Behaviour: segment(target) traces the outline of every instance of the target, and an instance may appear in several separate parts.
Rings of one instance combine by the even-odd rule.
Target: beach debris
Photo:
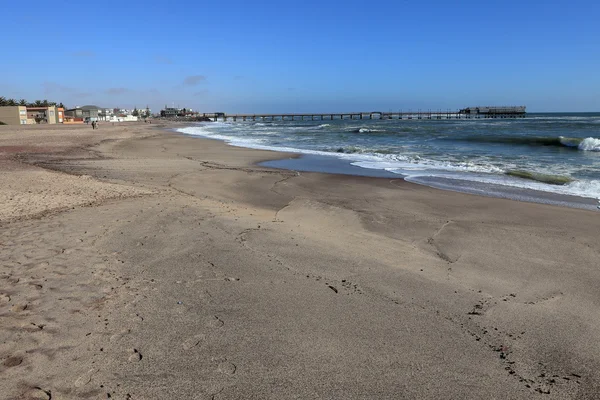
[[[335,286],[329,285],[327,286],[336,293],[338,293],[338,292],[337,288],[333,287]]]
[[[178,306],[179,305],[183,304],[183,302],[181,301],[177,301]]]

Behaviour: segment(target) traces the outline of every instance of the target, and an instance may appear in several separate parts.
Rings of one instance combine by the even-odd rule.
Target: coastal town
[[[76,106],[71,108],[65,107],[63,103],[51,102],[47,100],[37,100],[33,102],[28,102],[23,99],[18,101],[0,96],[0,125],[24,125],[47,124],[83,124],[95,122],[129,122],[146,121],[152,118],[166,118],[173,119],[180,118],[190,120],[204,120],[203,114],[190,108],[166,107],[156,114],[147,106],[143,108],[134,107],[133,109],[114,107],[116,108],[108,108],[91,105]]]

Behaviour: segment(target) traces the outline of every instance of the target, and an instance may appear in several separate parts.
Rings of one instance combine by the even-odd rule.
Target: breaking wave
[[[464,138],[451,138],[455,140],[472,142],[489,143],[536,146],[552,146],[572,148],[584,151],[600,151],[600,139],[591,137],[587,138],[573,138],[561,136],[555,137],[534,137],[512,136],[504,136],[500,137],[496,136],[471,136]]]
[[[560,175],[545,174],[541,173],[527,171],[521,170],[506,170],[506,175],[522,178],[553,185],[565,185],[574,181],[571,177]]]
[[[579,143],[578,148],[579,150],[588,151],[596,151],[596,152],[600,151],[600,139],[590,137],[585,139],[584,139]]]

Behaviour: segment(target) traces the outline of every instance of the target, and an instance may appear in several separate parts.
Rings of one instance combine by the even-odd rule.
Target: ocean
[[[308,154],[304,159],[267,163],[267,165],[302,170],[319,170],[332,173],[326,165],[335,165],[334,161],[373,172],[381,171],[382,176],[397,176],[411,182],[449,190],[592,209],[598,209],[600,197],[600,113],[555,113],[537,114],[529,113],[525,118],[507,119],[429,119],[375,120],[261,121],[201,123],[177,130],[185,134],[223,140],[234,146]],[[318,168],[311,168],[310,163],[322,165]]]

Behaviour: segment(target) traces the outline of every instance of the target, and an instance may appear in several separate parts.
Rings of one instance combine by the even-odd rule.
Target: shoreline
[[[441,190],[486,197],[506,199],[515,201],[551,205],[595,211],[600,208],[600,198],[586,197],[556,193],[548,191],[517,187],[498,184],[490,184],[457,178],[441,178],[425,176],[413,178],[384,170],[362,167],[353,165],[351,161],[340,159],[334,152],[330,155],[321,155],[283,150],[268,149],[263,151],[272,151],[279,153],[289,154],[290,157],[263,161],[256,164],[260,166],[264,166],[272,168],[296,171],[373,177],[398,179],[415,184]],[[172,131],[188,136],[208,140],[217,140],[229,146],[238,147],[253,150],[262,150],[227,142],[227,140],[180,132],[179,128]],[[194,127],[193,124],[182,128]]]
[[[590,211],[451,192],[395,179],[289,171],[263,167],[259,162],[290,154],[233,147],[223,142],[167,131],[173,127],[138,124],[92,129],[0,129],[0,250],[0,392],[8,398],[209,398],[420,398],[537,398],[552,399],[593,397],[600,389],[600,352],[594,344],[600,335],[598,269],[600,219]]]

